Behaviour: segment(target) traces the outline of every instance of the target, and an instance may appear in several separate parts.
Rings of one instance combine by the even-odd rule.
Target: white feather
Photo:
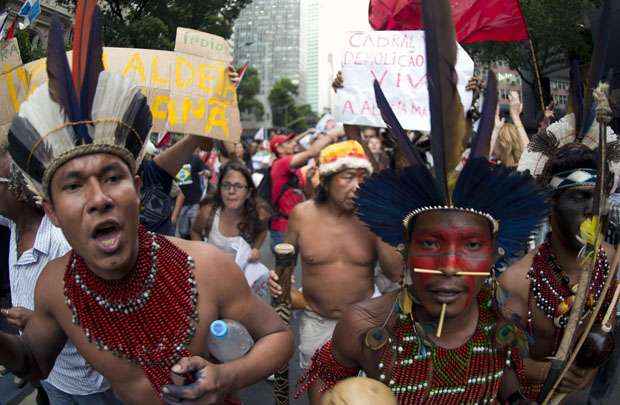
[[[116,130],[120,124],[115,121],[122,121],[124,114],[136,95],[140,90],[138,86],[132,81],[120,75],[104,71],[100,74],[97,88],[93,103],[92,112],[92,117],[94,121],[105,121],[97,123],[95,127],[94,143],[114,144],[118,142],[123,147],[127,139],[115,139]],[[129,131],[122,131],[126,133]]]

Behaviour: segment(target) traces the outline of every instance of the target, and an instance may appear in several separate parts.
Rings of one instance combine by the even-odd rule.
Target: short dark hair
[[[314,197],[315,202],[319,204],[327,203],[329,199],[329,195],[328,188],[330,183],[334,176],[334,174],[330,174],[322,178],[319,185],[317,189],[316,195]]]

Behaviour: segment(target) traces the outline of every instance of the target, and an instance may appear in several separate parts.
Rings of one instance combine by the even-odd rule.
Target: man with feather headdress
[[[35,312],[19,338],[0,333],[0,363],[15,373],[35,379],[46,378],[66,340],[70,340],[85,359],[109,381],[116,395],[126,404],[149,404],[161,402],[165,394],[164,385],[173,382],[172,366],[182,358],[194,355],[207,356],[206,338],[211,321],[220,318],[235,319],[245,325],[257,342],[251,351],[241,359],[221,365],[208,364],[206,375],[212,403],[221,401],[235,390],[261,380],[282,366],[292,353],[292,335],[271,308],[253,295],[234,262],[216,249],[203,244],[164,237],[147,231],[138,221],[140,180],[136,173],[152,120],[149,106],[138,86],[122,76],[103,71],[100,21],[96,1],[78,2],[75,27],[72,72],[66,57],[62,30],[57,23],[53,24],[48,47],[48,83],[40,87],[23,104],[9,131],[9,151],[13,160],[26,175],[28,181],[42,198],[45,212],[52,222],[61,228],[73,251],[47,265],[39,280],[35,294]]]
[[[506,270],[499,280],[506,297],[503,310],[506,316],[522,322],[531,338],[530,351],[531,358],[525,362],[526,383],[525,390],[530,399],[537,399],[547,378],[551,364],[547,359],[556,353],[566,332],[569,319],[575,301],[579,279],[584,269],[582,253],[584,246],[587,220],[595,215],[596,186],[599,173],[598,143],[599,125],[592,125],[582,131],[575,114],[570,114],[534,137],[529,150],[522,158],[519,168],[535,175],[541,185],[547,186],[552,190],[551,213],[549,217],[550,231],[541,245]],[[583,313],[585,319],[594,308],[598,300],[606,299],[597,317],[599,324],[607,310],[613,291],[609,291],[606,297],[601,297],[601,291],[610,271],[609,258],[614,254],[614,247],[602,241],[590,280]],[[558,393],[567,393],[585,389],[592,381],[599,367],[579,367],[579,362],[571,368],[559,387]],[[612,182],[603,185],[608,192]],[[609,171],[606,163],[603,167],[606,175]],[[610,131],[609,136],[615,139],[615,135]]]
[[[463,111],[454,81],[456,46],[449,1],[425,0],[423,4],[431,117],[431,144],[434,166],[433,171],[429,170],[395,117],[377,82],[375,88],[378,106],[409,165],[399,170],[387,170],[372,176],[361,185],[356,198],[357,215],[379,238],[402,251],[406,264],[404,284],[399,291],[354,305],[344,313],[334,332],[333,338],[314,355],[311,367],[301,381],[300,391],[311,390],[319,397],[321,391],[329,390],[339,381],[363,372],[387,385],[401,404],[430,403],[527,403],[519,390],[522,356],[527,344],[517,326],[505,320],[499,312],[492,286],[492,267],[499,258],[512,259],[525,247],[529,237],[547,213],[546,193],[531,176],[487,161],[496,107],[496,86],[488,86],[480,129],[472,141],[470,156],[460,173],[455,173],[466,131]]]

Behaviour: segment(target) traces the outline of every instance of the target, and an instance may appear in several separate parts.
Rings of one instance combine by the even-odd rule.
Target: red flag
[[[6,35],[6,39],[7,41],[12,39],[15,35],[15,29],[17,21],[17,17],[16,17],[11,25],[8,30]]]
[[[529,38],[526,24],[520,7],[519,0],[451,0],[452,12],[458,41],[463,44],[487,41],[509,42],[526,40]],[[421,0],[371,0],[369,12],[369,20],[372,27],[376,30],[416,30],[423,29],[421,14]]]

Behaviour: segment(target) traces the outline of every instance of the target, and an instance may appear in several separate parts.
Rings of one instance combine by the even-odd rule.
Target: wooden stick
[[[602,329],[606,332],[610,332],[612,328],[609,324],[609,321],[612,315],[617,311],[616,307],[618,302],[618,298],[620,297],[620,283],[617,286],[610,304],[601,324]]]
[[[552,398],[555,391],[575,360],[577,355],[578,354],[594,324],[599,313],[612,282],[616,279],[616,275],[620,261],[620,246],[616,245],[616,249],[607,278],[595,307],[592,311],[589,319],[584,330],[577,343],[571,352],[572,353],[565,365],[562,372],[556,381],[553,387],[544,400],[543,404],[549,403]]]
[[[447,304],[444,303],[442,306],[439,322],[436,334],[436,337],[440,338],[441,337],[444,321],[446,311],[447,307]]]
[[[457,271],[456,276],[477,276],[486,277],[490,275],[490,273],[486,272],[458,272]],[[438,270],[422,269],[415,268],[414,271],[415,273],[430,274],[444,274],[443,272]]]
[[[457,272],[456,275],[459,276],[471,276],[482,277],[486,277],[490,276],[490,273],[486,272]]]
[[[414,271],[415,273],[430,274],[443,274],[441,271],[437,270],[421,269],[415,268]]]

